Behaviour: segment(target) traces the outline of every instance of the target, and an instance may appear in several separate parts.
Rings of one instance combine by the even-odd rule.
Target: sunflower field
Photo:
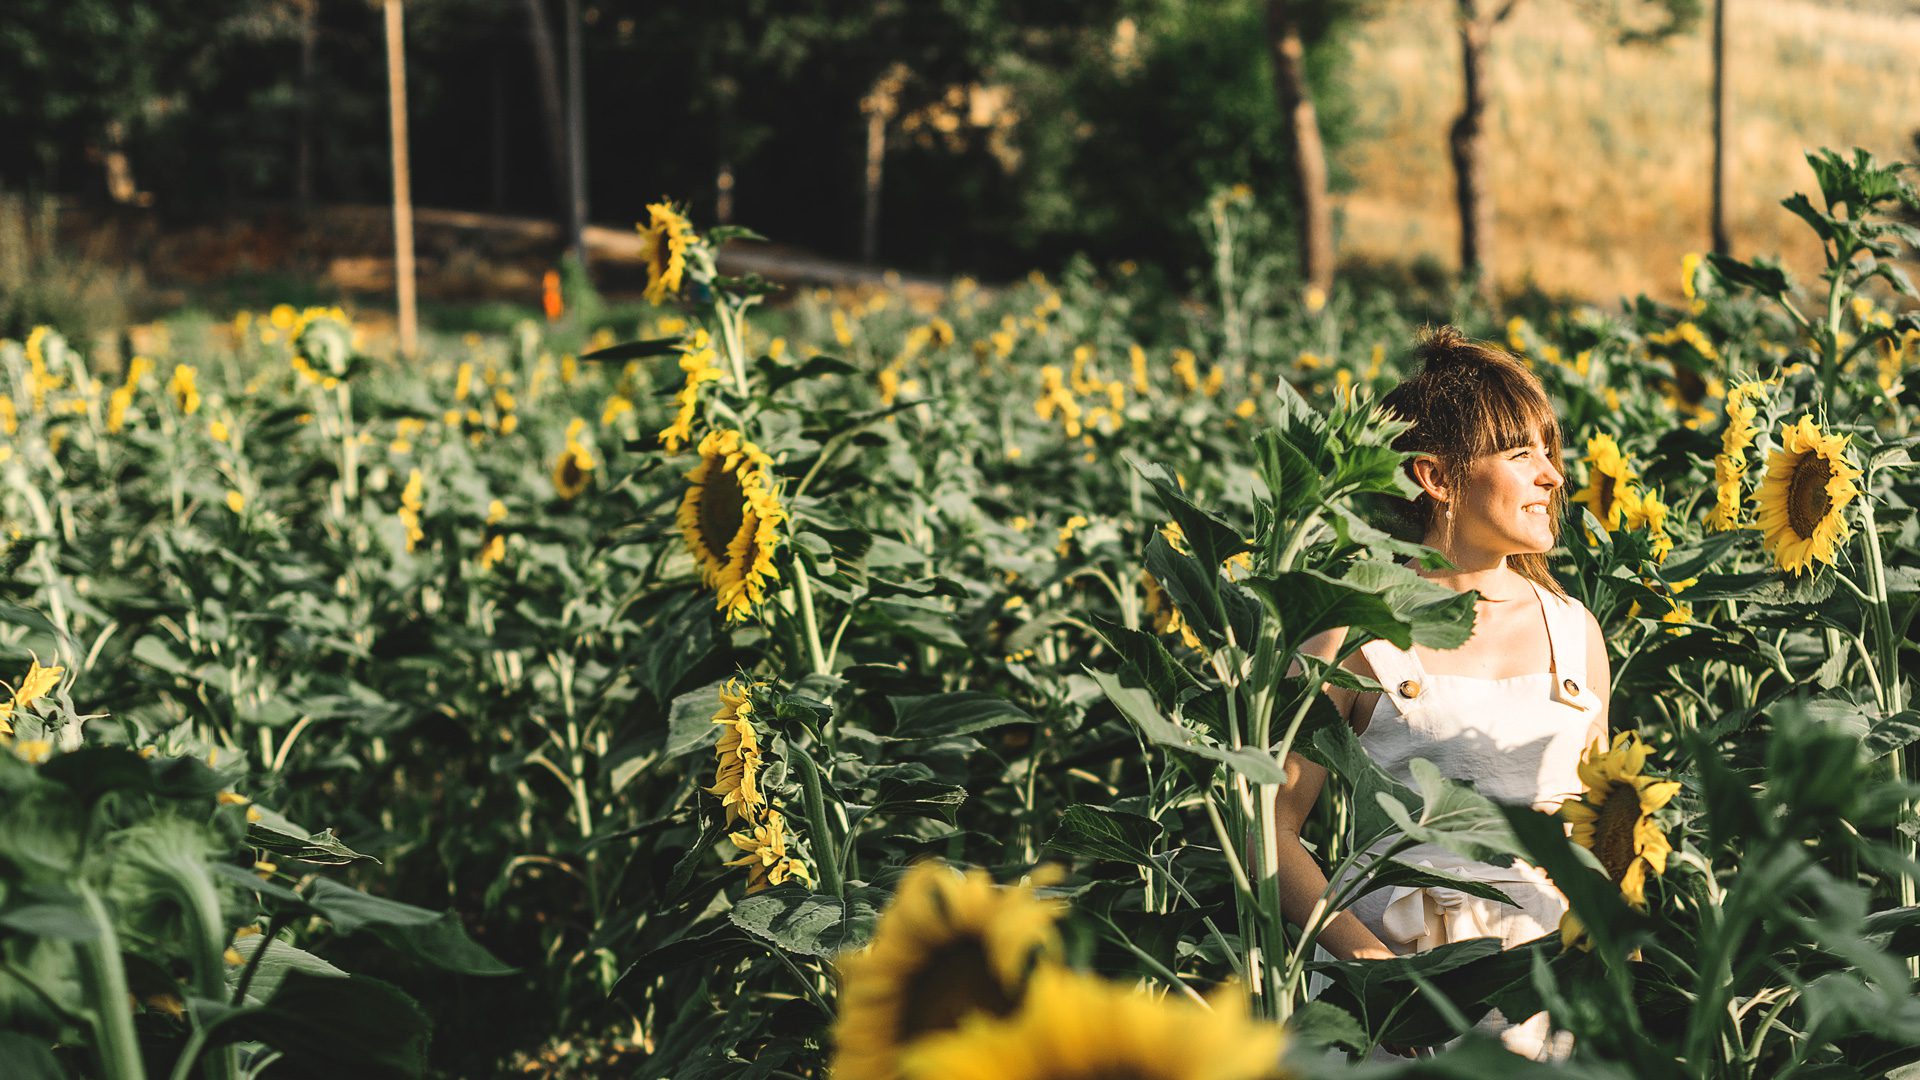
[[[504,333],[434,336],[414,362],[333,307],[179,318],[140,328],[128,363],[105,371],[52,326],[0,344],[5,593],[0,602],[0,1060],[8,1077],[573,1076],[1059,1080],[1375,1076],[1860,1077],[1920,1075],[1914,617],[1920,606],[1920,481],[1914,467],[1920,303],[1899,264],[1920,246],[1911,169],[1823,151],[1809,156],[1819,189],[1784,201],[1825,253],[1826,274],[1798,283],[1768,259],[1687,258],[1681,299],[1496,316],[1468,299],[1417,312],[1388,290],[1295,293],[1245,190],[1221,190],[1196,222],[1216,258],[1178,293],[1162,269],[1124,264],[1000,286],[788,292],[719,269],[734,229],[702,230],[666,201],[643,222],[651,311],[635,325],[591,325],[555,310]],[[1407,564],[1441,565],[1393,513],[1411,489],[1376,398],[1402,376],[1419,323],[1432,318],[1501,340],[1555,397],[1572,475],[1556,575],[1607,630],[1615,737],[1582,761],[1583,795],[1554,815],[1495,802],[1427,767],[1409,789],[1375,767],[1319,687],[1378,688],[1300,651],[1321,630],[1446,650],[1470,636],[1475,599],[1423,580]],[[1558,933],[1513,950],[1476,938],[1393,960],[1336,962],[1314,948],[1326,919],[1366,891],[1403,886],[1499,891],[1393,857],[1416,843],[1540,869],[1573,903]],[[1304,836],[1334,881],[1304,931],[1281,917],[1271,818],[1287,752],[1323,763],[1335,778]],[[1548,1012],[1565,1060],[1524,1062],[1475,1025]],[[1355,1064],[1378,1048],[1428,1048],[1390,1063]]]

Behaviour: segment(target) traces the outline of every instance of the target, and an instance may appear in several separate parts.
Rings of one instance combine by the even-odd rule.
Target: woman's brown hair
[[[1565,475],[1559,422],[1540,380],[1518,359],[1499,345],[1469,339],[1451,325],[1422,329],[1413,354],[1423,362],[1421,371],[1401,383],[1382,400],[1382,406],[1397,418],[1413,425],[1392,442],[1396,449],[1435,457],[1448,491],[1463,490],[1471,464],[1480,456],[1530,445],[1538,435],[1556,469]],[[1441,503],[1422,490],[1411,503],[1412,523],[1423,537],[1437,519],[1446,542],[1451,540],[1452,524]],[[1566,595],[1550,573],[1544,553],[1510,555],[1508,565],[1525,577],[1562,597]],[[1548,511],[1555,542],[1559,537],[1566,501],[1564,484],[1551,493]],[[1413,475],[1411,459],[1405,466],[1410,479]]]

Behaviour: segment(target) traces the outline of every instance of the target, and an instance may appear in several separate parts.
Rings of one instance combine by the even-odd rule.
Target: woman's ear
[[[1438,502],[1447,502],[1449,496],[1442,464],[1436,456],[1429,454],[1421,454],[1412,459],[1411,470],[1415,481],[1425,493]]]

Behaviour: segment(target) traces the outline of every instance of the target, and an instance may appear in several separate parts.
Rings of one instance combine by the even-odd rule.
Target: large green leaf
[[[1125,862],[1144,867],[1151,865],[1154,849],[1166,830],[1161,823],[1150,818],[1106,807],[1076,803],[1064,811],[1057,827],[1047,841],[1047,846],[1068,853],[1098,860]]]
[[[1109,646],[1124,659],[1140,683],[1151,690],[1155,699],[1164,710],[1173,708],[1182,690],[1199,687],[1199,681],[1172,657],[1158,637],[1148,632],[1125,627],[1094,614],[1090,618]]]
[[[1197,506],[1185,493],[1169,470],[1159,463],[1142,463],[1128,454],[1129,464],[1152,485],[1164,506],[1184,533],[1190,548],[1202,566],[1219,567],[1225,560],[1251,548],[1239,532],[1223,519]]]
[[[888,698],[897,718],[893,738],[904,740],[937,739],[1016,723],[1029,724],[1034,722],[1031,716],[1014,704],[995,694],[978,691],[961,691],[952,693],[917,696],[892,696]]]
[[[1272,754],[1249,747],[1231,749],[1220,746],[1201,733],[1176,723],[1161,713],[1149,692],[1142,688],[1123,685],[1117,675],[1089,670],[1090,675],[1125,718],[1134,725],[1152,742],[1187,755],[1226,765],[1256,784],[1286,784],[1285,771]]]
[[[1363,846],[1395,830],[1395,820],[1383,808],[1388,799],[1403,806],[1414,805],[1418,800],[1413,791],[1382,770],[1367,752],[1350,726],[1344,723],[1329,724],[1315,732],[1299,750],[1305,756],[1326,768],[1348,784],[1353,794],[1350,800],[1353,834]]]
[[[827,956],[864,944],[871,936],[878,909],[888,899],[884,891],[868,887],[848,887],[844,898],[812,893],[804,887],[790,882],[740,899],[728,914],[733,924],[786,950],[814,956]]]
[[[339,933],[350,934],[366,928],[394,949],[444,970],[461,974],[491,976],[510,974],[518,970],[503,964],[468,935],[455,913],[435,911],[370,895],[327,878],[318,878],[305,895],[308,903],[331,922]]]
[[[1379,800],[1383,809],[1405,835],[1421,842],[1435,844],[1465,858],[1506,866],[1524,851],[1512,831],[1500,806],[1465,784],[1444,777],[1437,766],[1418,757],[1409,763],[1410,772],[1422,799],[1418,819],[1411,817],[1403,804],[1383,793]]]
[[[341,977],[289,970],[265,1005],[227,1012],[215,1029],[219,1042],[256,1041],[282,1053],[275,1070],[290,1076],[327,1080],[345,1075],[384,1078],[412,1078],[424,1075],[430,1022],[413,998],[387,983],[362,976]]]
[[[1420,888],[1447,888],[1504,904],[1514,904],[1510,896],[1490,883],[1432,868],[1416,866],[1396,859],[1385,859],[1381,867],[1369,880],[1360,896],[1386,888],[1405,886]]]
[[[718,740],[720,726],[712,723],[719,707],[718,692],[725,684],[725,680],[719,680],[681,694],[673,699],[669,708],[667,744],[663,753],[663,760],[670,760],[712,745]]]
[[[1314,635],[1343,626],[1389,640],[1399,648],[1409,648],[1413,644],[1412,627],[1399,617],[1386,599],[1376,593],[1335,580],[1316,570],[1283,571],[1271,577],[1250,578],[1244,585],[1264,598],[1280,622],[1284,651],[1290,653]]]
[[[254,1002],[263,1002],[273,996],[288,975],[296,971],[315,976],[345,978],[347,973],[329,962],[288,942],[270,939],[259,934],[235,939],[232,947],[246,961],[254,965],[254,975],[248,986],[248,1000]],[[230,980],[237,982],[244,968],[236,968],[230,974]],[[259,958],[256,964],[254,958],[257,953]]]

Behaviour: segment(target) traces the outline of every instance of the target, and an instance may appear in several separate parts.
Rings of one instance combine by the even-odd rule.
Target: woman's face
[[[1465,488],[1454,501],[1453,538],[1456,550],[1474,549],[1490,555],[1545,553],[1555,545],[1550,508],[1553,494],[1566,480],[1550,459],[1545,443],[1537,438],[1532,444],[1477,457],[1470,466]]]

